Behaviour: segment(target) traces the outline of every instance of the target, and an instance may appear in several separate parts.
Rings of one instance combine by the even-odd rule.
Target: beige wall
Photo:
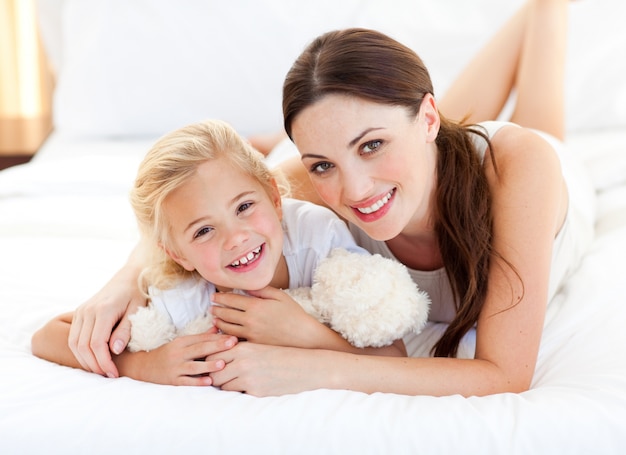
[[[49,132],[51,127],[51,104],[52,80],[38,34],[34,0],[0,0],[0,151],[7,153],[27,153],[35,151]]]

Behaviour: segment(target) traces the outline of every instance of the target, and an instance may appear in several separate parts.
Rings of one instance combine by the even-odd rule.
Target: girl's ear
[[[279,219],[282,220],[282,200],[281,196],[276,179],[272,178],[271,182],[272,186],[272,191],[270,197],[276,209]]]
[[[160,244],[159,246],[163,249],[168,256],[186,270],[190,272],[194,272],[195,268],[191,263],[168,248]]]
[[[429,142],[434,142],[438,134],[441,122],[435,99],[431,94],[427,93],[423,98],[418,115],[418,120],[423,118],[426,129],[426,140]]]

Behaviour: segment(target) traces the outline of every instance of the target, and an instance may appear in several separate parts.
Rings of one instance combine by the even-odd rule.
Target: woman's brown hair
[[[461,339],[476,323],[485,301],[492,240],[491,194],[481,161],[472,142],[472,134],[479,134],[489,143],[488,137],[479,128],[460,125],[441,117],[441,124],[436,143],[438,148],[435,229],[446,272],[454,295],[457,314],[433,349],[435,357],[455,357]],[[433,95],[432,81],[424,64],[415,52],[390,37],[372,30],[354,28],[329,32],[315,39],[296,60],[286,77],[283,88],[283,110],[285,130],[291,138],[292,123],[300,112],[328,94],[340,94],[353,96],[384,104],[404,107],[413,115],[417,115],[423,98],[427,93]]]

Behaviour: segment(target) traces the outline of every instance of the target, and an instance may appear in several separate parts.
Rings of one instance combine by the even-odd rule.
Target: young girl
[[[231,336],[220,335],[214,330],[207,334],[185,337],[149,352],[125,353],[116,359],[120,373],[137,379],[166,384],[211,384],[208,374],[223,362],[196,361],[230,346],[244,333],[247,341],[267,344],[358,351],[339,335],[304,312],[301,308],[279,288],[311,287],[313,272],[334,247],[367,255],[354,241],[345,224],[327,209],[305,202],[281,198],[276,176],[269,171],[256,151],[223,122],[208,121],[183,128],[165,136],[154,145],[141,164],[131,195],[131,201],[143,238],[151,251],[147,252],[149,266],[142,272],[142,282],[148,283],[155,303],[180,328],[211,309],[211,302],[217,300],[217,293],[245,290],[263,299],[263,307],[247,308],[246,313],[255,315],[254,326],[250,328],[247,318],[231,318],[228,323],[217,322],[222,330]],[[35,355],[65,365],[80,367],[81,363],[72,355],[66,343],[73,314],[65,314],[51,321],[33,336],[32,348]],[[406,355],[403,343],[399,340],[389,347],[362,351],[385,355]],[[272,319],[262,317],[278,313],[280,317]]]

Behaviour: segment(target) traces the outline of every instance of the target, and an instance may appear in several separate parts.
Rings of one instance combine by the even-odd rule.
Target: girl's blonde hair
[[[160,288],[172,287],[179,280],[196,275],[196,272],[189,272],[177,263],[165,252],[165,248],[177,252],[176,246],[171,239],[171,224],[164,211],[164,206],[168,196],[192,177],[200,164],[221,158],[226,159],[233,166],[256,179],[270,196],[274,190],[274,184],[277,184],[282,197],[288,195],[288,188],[284,179],[276,172],[270,171],[260,154],[231,127],[227,123],[217,120],[208,120],[181,128],[165,135],[154,144],[140,164],[136,179],[130,194],[130,199],[143,239],[147,246],[148,265],[140,276],[141,288],[145,290],[148,284]]]

